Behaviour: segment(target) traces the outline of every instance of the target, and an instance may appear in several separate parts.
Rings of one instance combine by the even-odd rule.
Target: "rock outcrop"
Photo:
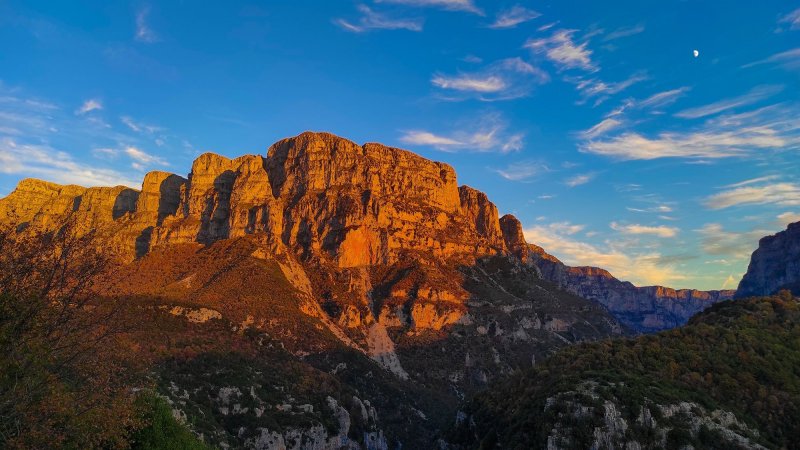
[[[331,134],[310,132],[272,144],[265,156],[248,155],[233,159],[208,152],[195,159],[188,179],[164,172],[147,173],[140,192],[123,186],[88,188],[61,185],[35,180],[23,180],[12,194],[0,201],[0,222],[23,230],[50,231],[71,223],[76,233],[96,233],[105,251],[126,264],[164,246],[189,243],[208,245],[222,240],[247,236],[257,237],[269,253],[289,253],[303,261],[342,269],[390,266],[424,256],[432,261],[405,267],[374,311],[375,318],[392,323],[400,321],[437,328],[460,321],[469,296],[450,273],[452,267],[469,266],[485,256],[508,255],[535,266],[543,278],[578,295],[599,302],[633,328],[642,331],[653,331],[680,325],[694,313],[727,295],[721,292],[676,291],[661,287],[638,288],[620,281],[598,268],[569,268],[525,240],[519,220],[509,214],[499,218],[497,207],[481,192],[467,186],[458,186],[455,171],[446,164],[431,161],[407,151],[372,143],[360,145]],[[369,314],[370,300],[362,300],[360,320]],[[353,308],[342,312],[355,321]]]
[[[760,296],[771,295],[782,289],[790,289],[795,295],[800,294],[800,222],[788,224],[786,230],[761,239],[757,248],[752,254],[748,269],[741,281],[736,292],[736,297]]]
[[[148,172],[139,191],[122,186],[85,188],[24,179],[10,196],[0,200],[0,223],[22,234],[66,230],[79,235],[92,234],[114,264],[91,286],[98,297],[146,301],[144,325],[170,323],[155,333],[144,332],[142,349],[164,350],[162,331],[173,335],[167,342],[187,342],[193,355],[196,342],[213,347],[213,356],[185,361],[191,368],[161,375],[168,381],[173,408],[193,417],[194,425],[213,443],[268,448],[300,441],[354,448],[383,448],[387,442],[405,442],[409,448],[431,448],[459,402],[505,376],[532,366],[563,346],[632,333],[623,323],[647,330],[677,325],[688,313],[693,298],[674,291],[652,293],[621,282],[599,269],[569,268],[525,240],[521,223],[512,215],[499,216],[497,208],[482,192],[458,184],[453,168],[406,151],[377,144],[359,145],[327,133],[305,133],[273,144],[265,155],[248,155],[233,159],[210,153],[197,157],[187,178],[164,172]],[[316,392],[320,386],[347,404],[352,427],[331,428],[331,418],[346,415],[305,389]],[[236,373],[236,385],[219,386],[218,373]],[[370,403],[387,421],[379,425],[376,414],[364,413]],[[294,383],[299,369],[315,382]],[[306,424],[298,429],[275,424]],[[230,355],[247,348],[246,357]],[[182,339],[207,332],[202,339]]]
[[[466,186],[459,188],[452,168],[442,163],[429,161],[410,152],[377,144],[360,145],[326,133],[305,133],[272,145],[266,157],[250,155],[231,159],[208,152],[195,160],[188,180],[161,171],[146,175],[141,192],[121,187],[87,189],[25,179],[10,196],[0,201],[0,220],[17,224],[28,223],[41,230],[54,229],[71,218],[90,229],[120,236],[111,245],[111,251],[127,262],[159,245],[192,242],[207,244],[232,237],[261,233],[274,243],[284,245],[304,258],[317,257],[332,261],[340,268],[392,263],[403,250],[422,250],[442,259],[457,255],[472,257],[500,253],[504,250],[496,208],[485,195]]]
[[[536,266],[543,279],[550,281],[562,288],[582,297],[596,301],[603,305],[624,324],[640,332],[655,332],[684,325],[690,317],[717,302],[733,298],[734,290],[724,290],[702,291],[690,289],[676,289],[660,286],[652,286],[638,287],[629,282],[619,280],[606,270],[595,267],[569,267],[539,247],[531,244],[526,250],[531,264]]]

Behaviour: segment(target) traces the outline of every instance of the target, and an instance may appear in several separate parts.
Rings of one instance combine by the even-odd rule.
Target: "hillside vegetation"
[[[800,443],[800,302],[785,291],[776,296],[719,303],[695,316],[687,326],[655,335],[582,344],[564,349],[541,364],[476,397],[468,407],[469,420],[462,420],[455,439],[470,448],[591,448],[623,447],[627,446],[681,448],[689,444],[697,448],[735,448],[740,447],[797,448]]]

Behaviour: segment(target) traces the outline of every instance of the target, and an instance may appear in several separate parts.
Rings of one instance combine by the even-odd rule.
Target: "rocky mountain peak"
[[[485,194],[469,186],[458,186],[454,168],[404,150],[373,143],[361,145],[329,133],[306,132],[270,145],[266,155],[247,155],[232,159],[212,152],[199,155],[186,178],[166,172],[148,172],[139,191],[124,187],[94,187],[64,186],[32,179],[23,180],[12,194],[0,201],[0,222],[34,230],[55,230],[71,219],[78,223],[77,232],[95,232],[103,241],[104,248],[120,262],[127,263],[174,244],[212,244],[222,240],[250,236],[271,252],[344,269],[384,266],[424,256],[428,264],[457,264],[469,266],[479,259],[496,255],[509,255],[530,266],[545,279],[580,296],[597,301],[627,320],[626,324],[639,330],[655,330],[681,324],[692,314],[727,295],[723,293],[703,294],[659,288],[640,288],[618,280],[602,268],[566,266],[539,247],[526,242],[521,222],[511,214],[499,218],[498,209]],[[448,284],[447,276],[432,276],[426,268],[416,281],[402,291],[423,297],[464,299],[464,293],[456,284],[437,294],[433,282]]]
[[[527,259],[530,251],[527,242],[525,241],[524,234],[521,222],[514,216],[506,213],[500,220],[500,225],[506,247],[514,255],[523,260]]]
[[[790,289],[796,294],[800,293],[800,222],[788,224],[786,230],[760,239],[758,247],[752,254],[748,269],[741,281],[736,292],[736,297],[771,295],[782,289]]]
[[[266,156],[248,155],[233,159],[213,153],[202,154],[194,161],[187,179],[164,171],[146,174],[141,192],[126,188],[86,188],[60,185],[36,180],[23,180],[13,194],[0,201],[0,209],[6,221],[38,225],[39,229],[54,228],[71,216],[86,216],[91,229],[99,229],[112,240],[110,250],[123,260],[129,261],[159,245],[192,242],[205,244],[233,237],[255,234],[304,258],[314,257],[332,261],[341,267],[354,267],[395,261],[401,252],[424,249],[440,259],[458,255],[469,258],[504,252],[505,248],[496,208],[484,194],[467,187],[458,188],[455,171],[449,165],[428,160],[405,150],[369,143],[362,146],[329,133],[307,132],[272,144]]]

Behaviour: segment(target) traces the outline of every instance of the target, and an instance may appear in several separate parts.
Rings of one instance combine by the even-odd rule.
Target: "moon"
[[[693,55],[695,58],[699,57],[700,52],[697,50],[693,50]]]

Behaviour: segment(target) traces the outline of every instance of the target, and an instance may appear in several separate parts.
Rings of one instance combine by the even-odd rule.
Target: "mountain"
[[[789,289],[796,293],[800,293],[800,222],[789,224],[786,229],[774,235],[765,237],[760,240],[758,247],[753,253],[747,271],[740,282],[735,296],[740,298],[749,296],[770,295],[782,289]]]
[[[796,448],[800,431],[800,346],[800,302],[785,290],[780,296],[739,300],[716,304],[691,319],[687,326],[653,335],[582,344],[565,349],[546,361],[477,396],[466,409],[452,438],[467,448]]]
[[[266,156],[252,155],[231,159],[208,153],[195,160],[188,178],[163,172],[147,173],[140,191],[121,186],[85,188],[24,179],[0,204],[0,223],[28,236],[57,232],[90,237],[94,245],[111,263],[92,285],[94,294],[122,306],[126,340],[137,361],[151,365],[159,389],[178,416],[209,444],[238,448],[429,448],[450,424],[462,400],[567,345],[631,333],[601,305],[562,290],[537,276],[536,269],[513,255],[515,246],[526,245],[519,222],[501,222],[496,208],[483,193],[458,184],[452,167],[378,144],[359,145],[326,133],[306,133],[271,145]]]
[[[730,290],[701,291],[690,289],[676,289],[660,286],[652,286],[638,287],[629,282],[620,281],[607,271],[596,267],[573,267],[567,266],[540,247],[530,243],[525,257],[538,269],[539,276],[578,296],[596,301],[603,305],[622,323],[639,332],[655,332],[683,325],[695,314],[718,302],[731,299],[736,291]]]
[[[109,259],[109,265],[91,286],[95,295],[121,305],[127,342],[136,359],[152,366],[158,388],[178,416],[209,444],[237,448],[429,448],[444,437],[463,400],[570,345],[678,325],[692,312],[721,299],[723,295],[633,287],[596,268],[569,268],[525,240],[520,222],[511,215],[502,216],[485,194],[467,186],[459,186],[453,168],[400,149],[369,143],[362,146],[327,133],[305,133],[273,144],[264,155],[248,155],[233,159],[210,153],[197,157],[187,178],[164,172],[148,172],[139,191],[124,186],[84,188],[26,179],[0,203],[0,223],[27,237],[56,232],[90,237],[94,247]]]

